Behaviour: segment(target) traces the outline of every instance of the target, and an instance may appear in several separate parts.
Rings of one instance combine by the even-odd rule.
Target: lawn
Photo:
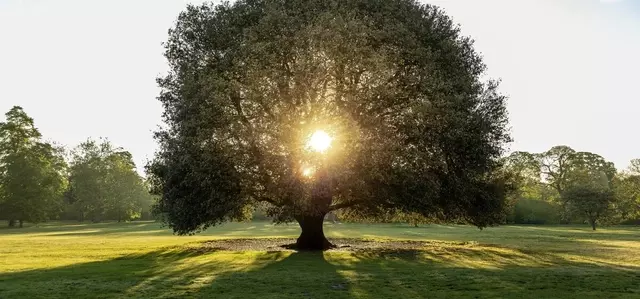
[[[420,250],[376,250],[313,252],[267,251],[226,251],[202,246],[202,242],[219,239],[295,237],[299,231],[297,225],[275,226],[268,223],[236,223],[214,228],[196,236],[178,237],[154,222],[86,224],[60,223],[22,229],[0,229],[0,298],[174,298],[179,297],[202,298],[582,298],[640,298],[640,227],[609,227],[593,232],[586,226],[573,227],[551,226],[505,226],[480,230],[466,226],[449,226],[429,225],[416,228],[407,225],[327,224],[325,229],[329,238],[363,238],[381,241],[390,239],[426,241]]]

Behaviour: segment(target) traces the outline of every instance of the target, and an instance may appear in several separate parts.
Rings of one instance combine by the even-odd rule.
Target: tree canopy
[[[63,194],[66,187],[64,173],[66,166],[61,150],[49,143],[44,141],[33,120],[21,107],[15,106],[5,114],[6,118],[5,122],[0,123],[0,218],[8,219],[11,227],[18,220],[21,226],[24,221],[38,223],[49,219],[59,211]]]
[[[635,220],[640,219],[640,173],[635,172],[620,173],[615,179],[613,185],[616,199],[615,206],[616,210],[622,221]],[[633,161],[640,161],[637,159]]]
[[[470,38],[461,35],[459,27],[437,7],[407,0],[290,1],[240,0],[232,4],[188,6],[169,33],[165,54],[171,69],[159,82],[166,126],[155,134],[160,148],[154,161],[147,166],[155,192],[162,195],[157,208],[178,234],[190,233],[224,221],[243,218],[249,206],[260,201],[272,204],[271,212],[279,221],[298,220],[303,230],[298,246],[315,248],[328,245],[317,224],[328,211],[345,208],[353,216],[365,217],[395,209],[441,219],[457,219],[483,227],[501,220],[506,189],[496,170],[505,145],[509,140],[505,97],[499,93],[497,81],[482,81],[485,67]],[[319,129],[334,138],[331,147],[322,154],[307,149],[308,138]],[[311,168],[316,170],[311,177],[304,175]],[[303,238],[310,231],[318,237]]]
[[[522,217],[527,209],[534,208],[547,214],[547,218],[555,218],[553,207],[547,204],[532,202],[532,198],[559,205],[562,209],[559,213],[566,222],[573,218],[586,219],[595,230],[597,221],[612,217],[614,209],[624,220],[636,213],[637,192],[635,188],[636,179],[633,173],[633,160],[631,171],[627,174],[619,174],[612,162],[607,161],[601,156],[594,153],[576,151],[570,147],[562,145],[553,147],[549,150],[541,153],[515,152],[505,158],[504,166],[506,171],[514,174],[519,192],[515,192],[520,200],[515,203],[515,210],[524,206],[524,210],[515,211],[515,216],[521,218],[541,218],[542,215]]]
[[[129,220],[140,214],[143,204],[150,196],[142,178],[137,173],[130,153],[120,148],[115,148],[107,139],[99,142],[89,139],[74,149],[70,168],[68,200],[78,220],[90,220],[95,222],[107,219],[112,219],[120,221]]]
[[[603,171],[594,171],[590,169],[583,169],[573,173],[573,179],[570,185],[562,192],[562,197],[567,207],[572,213],[584,216],[590,224],[593,230],[596,230],[596,224],[610,209],[615,198],[609,179]]]
[[[62,220],[90,220],[95,221],[112,220],[125,221],[143,217],[147,219],[151,218],[151,207],[155,199],[149,192],[150,186],[136,171],[132,156],[128,151],[114,146],[107,140],[96,141],[89,139],[69,152],[62,146],[46,141],[36,127],[33,119],[19,106],[15,106],[5,114],[6,120],[0,123],[0,219],[8,220],[10,227],[21,226],[26,222],[37,224],[51,219]]]

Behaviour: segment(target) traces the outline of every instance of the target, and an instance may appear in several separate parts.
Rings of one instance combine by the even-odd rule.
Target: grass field
[[[472,227],[430,225],[417,228],[406,225],[328,224],[325,229],[329,238],[405,239],[429,241],[422,250],[331,252],[322,253],[274,251],[215,251],[197,250],[203,241],[228,238],[279,237],[295,237],[298,233],[298,226],[274,226],[268,223],[236,223],[214,228],[198,236],[176,237],[153,221],[121,224],[53,224],[21,229],[0,229],[0,298],[174,298],[178,297],[229,298],[596,298],[640,298],[640,227],[611,227],[592,232],[588,227],[504,226],[480,231]]]

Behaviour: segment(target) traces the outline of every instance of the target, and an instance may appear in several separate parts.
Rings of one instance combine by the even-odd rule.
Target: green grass
[[[269,237],[295,237],[298,233],[297,225],[276,226],[266,223],[229,224],[211,229],[197,236],[176,237],[156,223],[140,222],[120,224],[53,224],[21,229],[0,229],[0,298],[163,298],[190,297],[217,298],[582,298],[640,298],[640,227],[611,227],[592,232],[587,227],[537,226],[504,226],[480,231],[472,227],[430,225],[417,228],[405,225],[326,224],[327,236],[344,238],[403,239],[434,241],[420,251],[404,251],[328,252],[323,253],[295,252],[226,251],[204,252],[190,250],[206,240],[225,238]]]

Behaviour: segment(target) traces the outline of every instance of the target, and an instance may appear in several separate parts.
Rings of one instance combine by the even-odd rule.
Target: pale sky
[[[502,92],[510,96],[508,106],[514,142],[510,146],[511,150],[541,152],[555,145],[568,145],[577,150],[594,152],[615,163],[619,169],[626,168],[631,158],[640,158],[640,139],[637,131],[640,111],[640,0],[545,0],[536,1],[490,0],[434,0],[429,2],[442,6],[462,28],[464,34],[472,36],[489,69],[489,76],[503,79]],[[0,111],[2,115],[14,105],[21,105],[34,120],[45,138],[72,147],[90,137],[104,137],[132,152],[140,170],[157,148],[151,133],[160,123],[161,107],[155,98],[160,93],[154,79],[167,71],[161,43],[166,40],[167,32],[186,3],[199,1],[168,0],[0,0]]]

